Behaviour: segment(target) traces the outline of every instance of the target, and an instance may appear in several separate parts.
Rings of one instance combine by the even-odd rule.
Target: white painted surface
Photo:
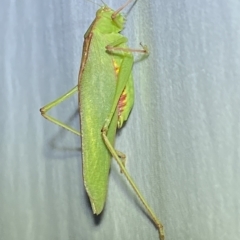
[[[130,11],[125,32],[131,47],[137,47],[140,41],[149,46],[151,54],[147,60],[137,63],[134,69],[134,75],[136,91],[135,106],[128,122],[118,135],[116,147],[126,153],[128,157],[127,166],[143,193],[164,224],[166,232],[166,240],[220,240],[225,239],[238,240],[240,233],[240,195],[239,191],[240,177],[240,141],[239,136],[240,122],[240,26],[240,2],[236,0],[228,1],[165,1],[153,1],[139,0]],[[109,193],[104,213],[99,219],[94,219],[84,191],[81,174],[80,139],[45,120],[40,116],[39,108],[74,86],[77,81],[82,45],[83,34],[95,16],[95,12],[98,7],[87,1],[78,0],[60,1],[5,1],[1,2],[0,15],[0,158],[0,224],[1,240],[20,240],[137,239],[158,239],[157,232],[144,214],[140,205],[114,162],[110,176]],[[53,110],[51,114],[78,128],[78,116],[74,115],[77,106],[76,97]],[[122,3],[118,2],[107,2],[110,7],[117,8]]]

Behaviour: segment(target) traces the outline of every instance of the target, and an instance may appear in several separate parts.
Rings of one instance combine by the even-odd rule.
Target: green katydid
[[[104,5],[96,12],[96,17],[85,34],[83,48],[82,57],[78,80],[78,85],[59,98],[40,109],[42,115],[47,119],[82,137],[82,148],[83,176],[85,188],[90,200],[91,206],[94,214],[100,214],[103,210],[106,199],[110,166],[112,157],[117,161],[121,171],[126,177],[135,192],[145,207],[151,219],[158,229],[159,233],[159,239],[164,240],[164,235],[163,226],[145,200],[127,171],[124,164],[125,155],[114,148],[114,142],[117,128],[121,128],[125,120],[126,122],[133,105],[133,80],[132,76],[133,56],[132,52],[139,52],[144,54],[148,54],[147,47],[143,46],[143,50],[127,48],[127,38],[120,34],[124,27],[125,20],[120,11],[128,5],[132,0],[128,0],[122,7],[115,11]],[[78,100],[80,111],[80,115],[81,133],[47,114],[50,109],[74,94],[78,92]]]

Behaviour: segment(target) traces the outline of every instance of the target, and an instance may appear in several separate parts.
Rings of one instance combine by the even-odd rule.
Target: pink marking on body
[[[121,117],[123,110],[124,112],[124,109],[127,104],[127,95],[125,91],[125,89],[124,89],[119,99],[117,107],[118,111],[118,116],[120,119],[120,115]],[[119,67],[118,65],[114,60],[113,63],[116,75],[118,76],[120,68]]]
[[[118,116],[121,116],[122,112],[123,112],[125,107],[127,104],[127,94],[123,91],[122,95],[121,95],[119,100],[118,103]]]

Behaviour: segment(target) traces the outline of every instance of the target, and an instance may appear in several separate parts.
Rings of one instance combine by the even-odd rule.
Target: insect
[[[82,147],[83,177],[85,188],[90,200],[91,206],[94,214],[100,214],[103,210],[106,199],[110,166],[112,156],[117,162],[121,171],[126,177],[135,192],[143,204],[153,222],[156,226],[159,232],[159,239],[164,240],[164,235],[163,226],[145,200],[127,171],[125,167],[125,155],[114,148],[114,142],[117,128],[121,128],[124,122],[128,117],[133,105],[133,80],[132,76],[133,56],[133,52],[139,52],[144,54],[148,54],[147,47],[142,45],[143,49],[130,49],[127,45],[127,38],[120,34],[124,27],[125,19],[120,12],[133,0],[129,0],[121,7],[115,11],[110,8],[106,5],[102,6],[96,13],[96,17],[85,34],[84,39],[81,64],[78,79],[78,85],[59,98],[40,109],[42,116],[49,120],[82,137]],[[49,110],[77,92],[79,105],[81,133],[47,114]]]

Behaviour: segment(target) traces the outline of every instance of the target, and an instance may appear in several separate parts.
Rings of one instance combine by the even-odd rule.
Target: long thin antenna
[[[118,9],[112,14],[112,19],[114,19],[119,12],[123,10],[121,9],[123,9],[133,0],[128,0],[127,2]]]

